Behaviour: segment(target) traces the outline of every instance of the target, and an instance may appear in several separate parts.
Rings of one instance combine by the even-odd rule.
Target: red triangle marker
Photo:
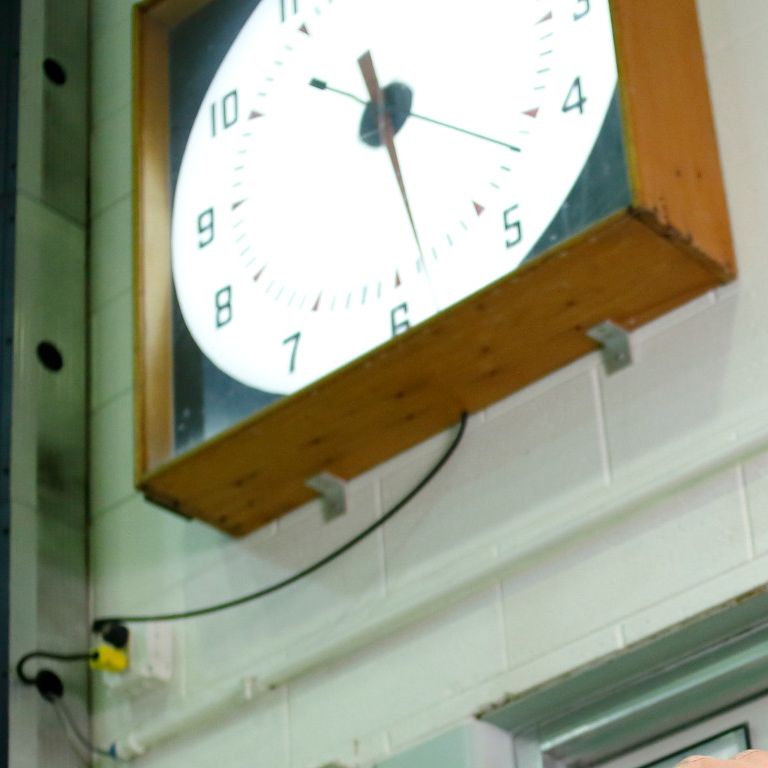
[[[299,27],[299,31],[309,36],[311,34],[310,33],[306,25],[307,24],[303,24]]]
[[[266,265],[264,265],[253,278],[254,282],[258,281],[261,276],[266,268]]]
[[[312,308],[313,313],[314,312],[318,311],[322,294],[320,293],[317,298]]]
[[[401,279],[399,274],[400,273],[396,271],[395,282],[395,288],[400,287],[401,283]]]
[[[539,111],[539,108],[532,108],[534,109],[527,110],[522,113],[533,118],[536,118]]]
[[[485,209],[484,206],[483,206],[478,203],[473,201],[473,204],[477,214],[479,216],[483,213]]]
[[[264,114],[254,110],[250,112],[249,116],[249,120],[255,119],[264,116],[262,115]]]
[[[246,200],[241,200],[234,203],[233,203],[231,207],[233,211],[240,207],[240,206],[246,202]]]
[[[550,11],[535,24],[545,23],[544,22],[552,20],[553,16],[551,11]]]

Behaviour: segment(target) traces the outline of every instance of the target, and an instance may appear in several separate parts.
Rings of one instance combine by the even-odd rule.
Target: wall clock
[[[694,2],[644,4],[642,12],[624,0],[483,0],[479,2],[380,0],[153,0],[136,8],[137,417],[137,483],[152,500],[240,535],[312,497],[305,481],[323,470],[348,478],[452,423],[462,410],[477,410],[593,348],[584,330],[608,318],[630,329],[735,275]]]

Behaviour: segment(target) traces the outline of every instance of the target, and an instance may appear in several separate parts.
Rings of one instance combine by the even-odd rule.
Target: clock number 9
[[[562,111],[566,113],[572,110],[578,109],[579,113],[583,115],[584,109],[584,105],[587,99],[583,94],[580,77],[576,77],[569,89],[568,93],[562,107]]]
[[[511,248],[519,244],[522,240],[522,227],[520,219],[512,219],[512,214],[516,211],[519,206],[516,204],[504,210],[504,227],[506,232],[512,232],[512,239],[506,239],[506,247]]]
[[[214,212],[211,207],[201,213],[198,217],[197,223],[199,236],[198,243],[199,250],[212,243],[214,239]]]
[[[211,136],[217,136],[219,112],[221,117],[221,122],[224,130],[230,128],[237,122],[239,114],[238,99],[238,95],[236,90],[232,90],[223,97],[220,104],[216,102],[212,103],[210,107],[211,127]]]
[[[283,340],[283,345],[292,345],[289,362],[289,373],[293,373],[295,370],[297,351],[301,334],[298,332]]]
[[[215,306],[216,328],[218,329],[231,322],[233,314],[232,303],[232,291],[231,286],[226,286],[215,293]]]
[[[583,7],[583,10],[577,11],[573,13],[573,18],[575,22],[587,15],[590,11],[590,0],[576,0],[579,6]]]

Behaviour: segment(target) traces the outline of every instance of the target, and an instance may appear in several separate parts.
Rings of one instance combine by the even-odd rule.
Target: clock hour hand
[[[414,118],[476,138],[505,147],[515,152],[521,152],[520,148],[506,141],[498,139],[414,112],[400,109],[388,102],[387,111],[391,116],[397,116],[400,124],[404,122],[406,118]],[[331,86],[321,79],[313,78],[309,84],[313,87],[347,97],[362,105],[367,105],[366,101],[351,93]],[[398,83],[392,83],[384,88],[385,102],[391,101],[387,97],[396,87],[405,87]]]
[[[371,102],[376,106],[378,134],[382,142],[386,147],[397,181],[417,247],[422,266],[426,269],[421,245],[403,180],[402,173],[394,141],[394,130],[391,117],[386,108],[384,93],[380,87],[370,51],[366,51],[357,61],[367,88]]]

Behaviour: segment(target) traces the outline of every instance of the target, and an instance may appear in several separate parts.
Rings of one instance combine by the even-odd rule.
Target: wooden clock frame
[[[314,497],[305,481],[323,471],[349,479],[455,423],[463,411],[475,412],[596,348],[584,331],[608,318],[629,331],[735,277],[736,270],[694,0],[611,0],[632,191],[632,206],[521,267],[508,276],[297,393],[280,400],[208,442],[173,458],[172,394],[168,60],[168,30],[211,0],[150,0],[135,8],[134,120],[136,484],[150,500],[185,515],[199,518],[236,536],[249,532]]]

